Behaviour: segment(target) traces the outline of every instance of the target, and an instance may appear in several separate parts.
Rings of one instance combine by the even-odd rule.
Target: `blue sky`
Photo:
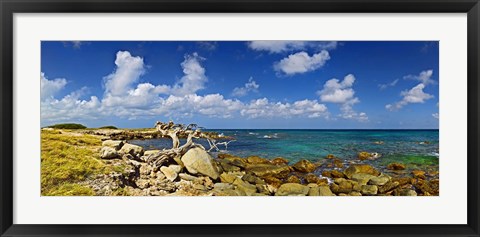
[[[81,123],[89,127],[112,125],[125,128],[152,127],[156,120],[164,121],[171,120],[182,123],[195,123],[208,128],[283,128],[362,129],[368,128],[399,129],[409,128],[438,129],[439,75],[438,67],[439,55],[438,42],[386,41],[342,41],[334,42],[308,41],[194,42],[176,41],[172,42],[102,41],[44,41],[41,45],[41,126],[69,122]]]

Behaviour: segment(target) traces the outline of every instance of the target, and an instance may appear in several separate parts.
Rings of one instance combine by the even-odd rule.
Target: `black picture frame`
[[[1,18],[1,62],[0,67],[1,77],[1,94],[0,113],[2,117],[0,131],[0,149],[1,153],[0,166],[0,226],[1,236],[133,236],[141,235],[162,236],[305,236],[323,235],[346,236],[362,235],[367,236],[379,235],[412,236],[479,236],[479,152],[479,94],[480,90],[479,77],[480,62],[479,57],[479,49],[480,5],[478,0],[339,0],[335,1],[329,0],[233,0],[229,1],[211,0],[144,0],[140,1],[130,0],[71,0],[0,0]],[[13,13],[128,13],[132,12],[149,13],[155,12],[164,13],[239,13],[243,12],[256,13],[281,13],[285,12],[306,13],[456,13],[468,13],[468,154],[468,216],[466,225],[25,225],[13,224],[13,136],[13,73]]]

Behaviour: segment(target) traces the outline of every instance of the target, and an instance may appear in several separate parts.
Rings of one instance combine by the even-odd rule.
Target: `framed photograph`
[[[190,236],[207,235],[297,236],[326,235],[479,236],[478,177],[479,7],[478,0],[458,1],[348,1],[333,2],[318,0],[297,3],[290,1],[150,1],[138,3],[133,1],[1,1],[2,102],[1,151],[1,236],[126,235]]]

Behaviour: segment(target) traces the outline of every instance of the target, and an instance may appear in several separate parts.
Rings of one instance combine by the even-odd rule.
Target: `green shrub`
[[[100,129],[119,129],[117,127],[113,126],[104,126],[102,127],[98,128]]]
[[[81,124],[69,123],[66,123],[62,124],[57,124],[49,126],[48,126],[49,128],[62,129],[86,129],[87,127]]]

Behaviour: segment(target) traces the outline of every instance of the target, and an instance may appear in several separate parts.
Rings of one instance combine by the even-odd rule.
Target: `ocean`
[[[332,154],[347,162],[357,160],[357,154],[362,151],[379,153],[381,157],[374,161],[369,161],[374,165],[381,166],[393,162],[399,162],[411,164],[420,168],[427,166],[431,168],[439,166],[439,130],[332,130],[294,129],[290,130],[280,129],[229,129],[227,130],[211,130],[230,137],[234,137],[235,141],[230,142],[227,149],[222,152],[242,157],[255,156],[271,159],[278,157],[286,158],[292,163],[302,159],[317,161],[325,158],[328,154]],[[131,140],[130,143],[142,146],[147,150],[156,149],[170,148],[172,143],[170,139],[150,139],[148,140]],[[208,149],[210,145],[204,140],[196,141]],[[226,149],[220,145],[219,149]],[[216,156],[215,151],[212,155]]]

